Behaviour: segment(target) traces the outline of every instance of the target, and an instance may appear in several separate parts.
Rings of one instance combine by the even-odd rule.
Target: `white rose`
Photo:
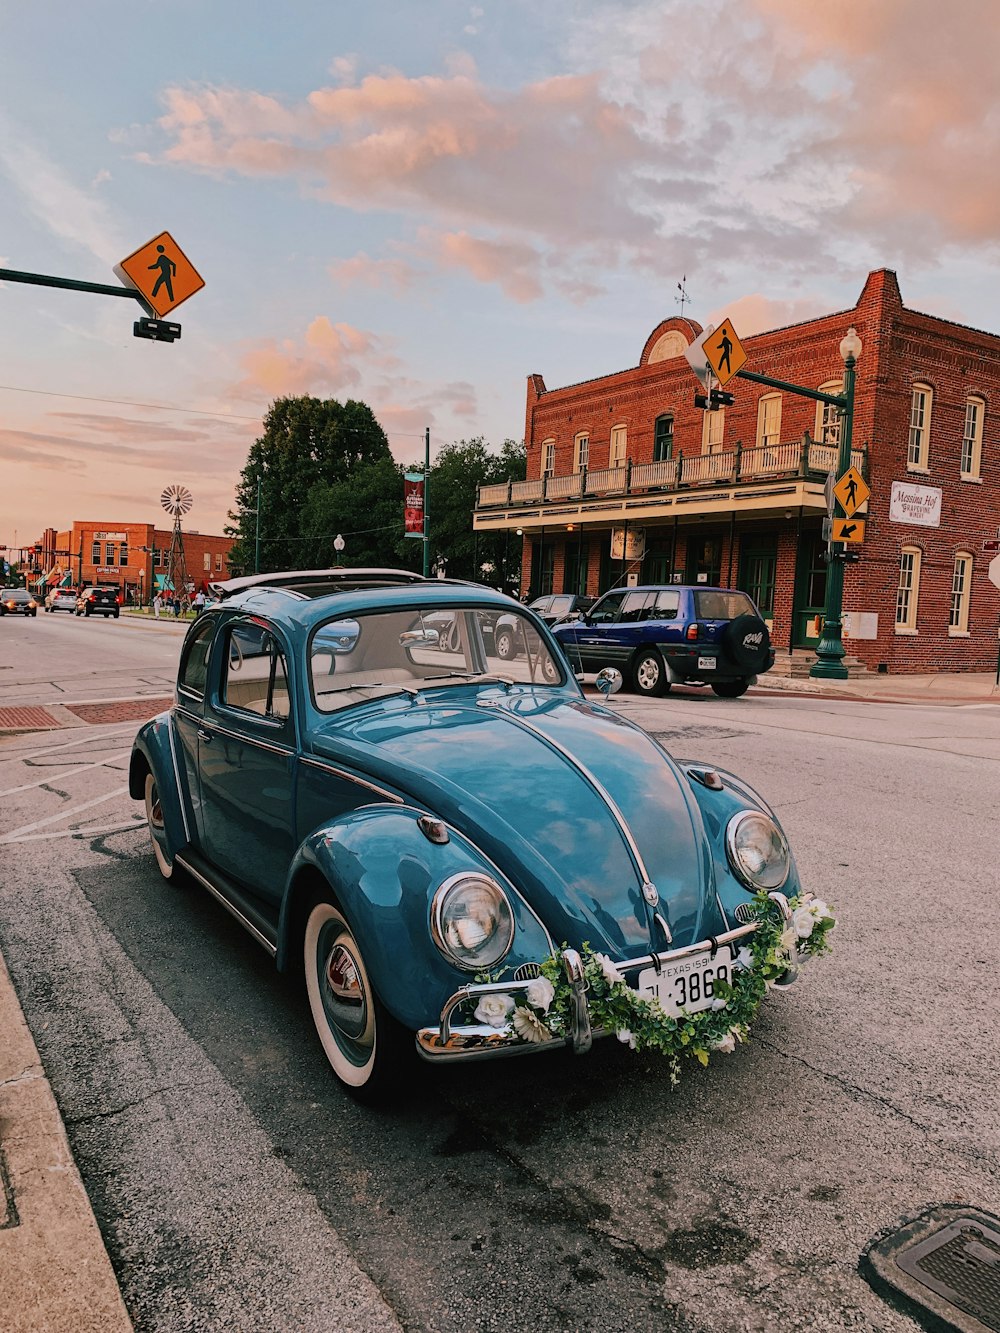
[[[499,994],[488,994],[481,997],[474,1012],[474,1016],[477,1021],[498,1029],[505,1027],[514,1008],[514,1002],[510,996]]]
[[[627,1045],[634,1050],[636,1047],[636,1039],[633,1033],[627,1029],[621,1029],[616,1034],[619,1041]]]
[[[610,958],[604,954],[596,954],[595,959],[599,964],[604,977],[609,986],[624,982],[624,977]]]
[[[813,910],[812,904],[799,906],[792,914],[792,926],[797,936],[804,939],[809,937],[818,918]]]
[[[525,997],[529,1005],[540,1010],[544,1013],[548,1011],[555,994],[554,987],[551,981],[542,975],[532,980],[525,993]]]
[[[734,1052],[736,1047],[736,1040],[731,1031],[727,1033],[711,1045],[711,1049],[718,1052],[729,1054]]]
[[[739,951],[734,962],[734,966],[743,970],[751,970],[753,965],[752,955],[749,948],[743,946]]]
[[[711,1009],[714,1011],[719,1011],[723,1009],[727,1006],[727,1001],[720,998],[712,1000]]]
[[[814,899],[809,903],[809,907],[817,920],[832,919],[833,915],[827,903],[821,899]]]

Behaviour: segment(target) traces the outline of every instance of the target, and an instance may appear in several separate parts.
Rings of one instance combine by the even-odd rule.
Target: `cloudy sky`
[[[0,1],[0,267],[113,283],[112,266],[161,230],[170,231],[207,282],[175,315],[184,337],[172,346],[132,338],[132,303],[7,283],[0,286],[0,542],[27,541],[74,518],[157,520],[162,487],[178,481],[194,491],[193,527],[220,532],[247,449],[273,396],[304,393],[369,401],[401,462],[422,458],[425,425],[436,446],[481,434],[494,445],[523,435],[525,376],[537,371],[551,388],[634,365],[652,327],[679,310],[677,283],[686,275],[690,314],[703,323],[728,312],[743,335],[854,304],[869,268],[896,268],[907,306],[1000,331],[997,277],[1000,5],[988,0],[692,0],[370,0],[366,6],[304,0],[254,7],[241,0]]]

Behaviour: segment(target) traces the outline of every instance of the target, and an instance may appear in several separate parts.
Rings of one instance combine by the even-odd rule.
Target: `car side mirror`
[[[623,680],[622,673],[614,667],[607,667],[598,672],[595,678],[595,685],[601,694],[608,697],[616,693],[622,688]]]
[[[586,619],[586,613],[576,610],[568,613],[563,619],[562,623],[575,623],[587,620]]]

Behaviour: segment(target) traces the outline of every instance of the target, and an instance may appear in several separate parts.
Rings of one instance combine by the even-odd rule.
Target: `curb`
[[[0,955],[0,1030],[5,1036],[0,1052],[0,1305],[5,1333],[128,1333],[134,1328],[124,1305],[92,1208],[74,1161],[61,1117],[3,959]]]

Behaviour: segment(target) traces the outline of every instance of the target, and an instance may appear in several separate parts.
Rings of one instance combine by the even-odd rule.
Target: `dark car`
[[[596,599],[588,596],[566,593],[550,593],[537,598],[528,604],[528,608],[550,626],[560,623],[575,614],[583,613],[593,605]],[[508,661],[517,654],[519,646],[517,631],[519,621],[515,616],[503,615],[497,619],[494,630],[498,656]]]
[[[28,591],[23,588],[9,588],[3,590],[0,596],[2,603],[0,607],[0,614],[21,614],[33,616],[37,615],[37,603]]]
[[[120,611],[120,596],[116,588],[98,587],[88,587],[81,590],[76,602],[76,615],[90,616],[94,614],[102,614],[106,619],[109,615],[118,618]]]
[[[742,591],[698,585],[651,585],[609,591],[578,619],[552,628],[575,670],[589,672],[611,666],[620,669],[634,691],[647,696],[661,695],[674,684],[709,685],[719,697],[737,698],[775,662],[768,629],[752,599]]]

